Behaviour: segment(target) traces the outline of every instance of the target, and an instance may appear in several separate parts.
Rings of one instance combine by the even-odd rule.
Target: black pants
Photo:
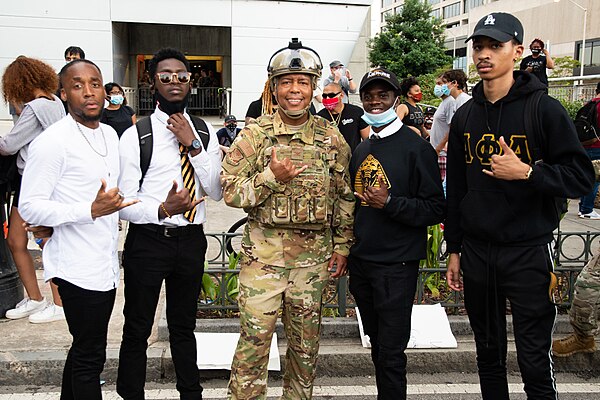
[[[106,357],[106,352],[108,325],[115,299],[116,289],[104,292],[84,289],[58,278],[54,278],[53,282],[57,284],[69,330],[74,340],[68,353],[64,368],[62,381],[61,400],[102,400],[100,381],[100,375],[103,370]]]
[[[399,400],[406,399],[407,384],[406,375],[407,358],[405,352],[410,337],[411,327],[411,316],[416,287],[419,261],[406,262],[390,265],[382,265],[369,262],[350,256],[348,262],[350,273],[350,281],[349,288],[355,299],[359,309],[365,334],[370,337],[372,358],[376,371],[376,381],[378,393],[378,400]]]
[[[557,399],[557,395],[551,356],[552,333],[557,310],[550,300],[549,294],[550,272],[553,268],[548,245],[528,247],[508,247],[464,240],[461,258],[461,267],[463,272],[465,305],[475,337],[477,352],[477,362],[483,399],[509,399],[506,366],[507,343],[506,320],[506,300],[510,302],[518,361],[526,394],[529,399]]]
[[[196,343],[194,332],[196,321],[197,303],[201,287],[207,243],[201,225],[191,226],[191,230],[174,237],[165,237],[162,233],[150,231],[147,226],[130,224],[123,255],[125,296],[123,336],[120,351],[117,384],[117,393],[127,400],[144,400],[148,338],[150,336],[161,288],[164,280],[166,287],[166,313],[168,325],[170,346],[177,379],[176,386],[182,400],[197,400],[203,398],[196,361]]]

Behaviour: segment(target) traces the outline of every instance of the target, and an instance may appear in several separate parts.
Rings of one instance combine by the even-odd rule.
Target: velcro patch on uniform
[[[249,157],[255,154],[255,151],[251,144],[245,138],[242,139],[237,142],[237,146],[242,153],[244,157]]]
[[[229,151],[227,154],[226,160],[229,164],[237,166],[239,163],[244,157],[244,156],[240,150],[240,149],[236,147]]]

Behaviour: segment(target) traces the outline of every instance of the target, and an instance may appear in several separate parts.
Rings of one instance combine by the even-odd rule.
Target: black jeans
[[[378,400],[399,400],[406,399],[407,384],[406,375],[407,358],[405,354],[405,350],[410,338],[412,309],[416,288],[419,261],[415,261],[386,265],[378,264],[365,261],[351,255],[348,260],[350,275],[350,281],[349,288],[355,299],[359,309],[365,334],[370,337],[372,358],[376,371],[376,381],[378,393]]]
[[[557,399],[557,394],[551,356],[552,333],[556,316],[556,309],[549,297],[550,272],[552,268],[549,245],[522,247],[509,247],[464,240],[461,256],[461,268],[463,272],[465,306],[475,337],[477,352],[477,362],[483,400],[509,400],[506,365],[507,347],[506,316],[506,301],[510,301],[518,363],[528,399]]]
[[[108,325],[115,301],[116,289],[104,292],[83,289],[60,278],[53,278],[52,280],[57,286],[62,301],[66,319],[73,341],[68,353],[63,372],[61,395],[60,400],[102,400],[100,381],[100,375],[103,369],[106,358],[106,352]]]
[[[117,384],[117,393],[127,400],[143,400],[146,374],[147,349],[161,288],[164,280],[166,287],[166,313],[168,325],[170,346],[177,379],[176,386],[182,400],[197,400],[202,398],[202,394],[196,360],[196,340],[194,334],[196,323],[197,303],[201,287],[207,243],[201,225],[192,226],[190,231],[176,237],[165,237],[162,233],[152,231],[141,225],[130,224],[123,255],[125,305],[124,310],[125,323],[120,351]]]

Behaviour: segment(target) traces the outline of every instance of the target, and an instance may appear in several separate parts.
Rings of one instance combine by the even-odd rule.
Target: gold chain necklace
[[[332,120],[335,124],[337,126],[339,126],[339,122],[340,122],[343,109],[342,107],[342,109],[336,118],[333,117],[333,115],[329,109],[327,109]]]
[[[94,148],[89,140],[85,135],[79,125],[81,125],[76,121],[75,121],[78,129],[81,134],[92,150],[97,154],[102,157],[106,157],[108,153],[108,150],[105,135],[101,127],[101,125],[99,125],[101,133],[103,138],[105,150],[105,153],[103,154],[99,152]]]

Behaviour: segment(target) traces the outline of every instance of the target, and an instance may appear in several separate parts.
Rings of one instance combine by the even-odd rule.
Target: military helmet
[[[308,74],[314,76],[316,80],[321,77],[322,63],[320,57],[313,49],[303,46],[297,37],[292,39],[288,46],[277,51],[270,58],[267,69],[269,80],[273,81],[273,78],[287,74],[295,73]]]

